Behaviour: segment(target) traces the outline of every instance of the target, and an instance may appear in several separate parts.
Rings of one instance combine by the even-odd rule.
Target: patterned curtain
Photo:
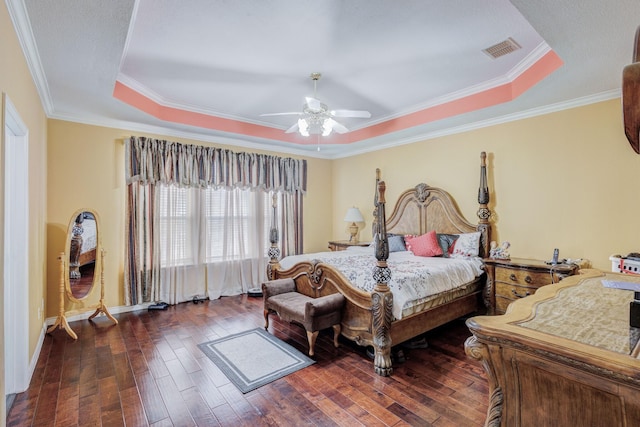
[[[281,210],[283,213],[279,229],[281,236],[280,241],[282,257],[299,254],[303,253],[303,245],[302,232],[303,228],[302,213],[303,192],[296,192],[294,193],[284,193],[281,202],[282,206]]]
[[[184,144],[142,137],[131,137],[126,140],[125,168],[128,198],[126,216],[127,223],[125,277],[125,297],[127,305],[163,300],[163,296],[172,295],[170,303],[180,302],[180,297],[174,297],[176,291],[166,289],[169,280],[167,270],[160,263],[160,230],[158,210],[158,191],[161,186],[172,186],[204,189],[208,188],[229,190],[240,189],[278,193],[281,201],[280,213],[281,251],[283,255],[302,253],[302,206],[303,196],[306,192],[306,161],[252,153],[240,153],[218,148]]]

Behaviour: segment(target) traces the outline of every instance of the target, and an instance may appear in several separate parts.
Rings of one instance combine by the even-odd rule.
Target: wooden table
[[[345,250],[351,246],[356,246],[365,247],[370,245],[370,242],[352,242],[348,240],[344,240],[340,241],[328,241],[328,248],[332,251],[338,251]]]
[[[559,283],[542,287],[533,295],[513,302],[507,314],[499,316],[477,316],[467,320],[467,324],[473,335],[465,344],[465,352],[483,365],[489,379],[490,401],[485,425],[494,427],[543,426],[563,427],[588,426],[640,426],[640,360],[630,354],[637,355],[640,330],[629,326],[629,308],[634,292],[604,287],[601,280],[640,282],[640,277],[616,273],[607,273],[597,270],[581,270],[579,274],[567,278]]]
[[[566,277],[573,275],[578,271],[578,266],[574,264],[560,264],[550,265],[541,260],[520,258],[512,258],[508,260],[494,259],[484,259],[487,276],[487,282],[486,291],[489,295],[490,314],[504,314],[509,304],[516,300],[533,294],[542,286],[558,282]]]

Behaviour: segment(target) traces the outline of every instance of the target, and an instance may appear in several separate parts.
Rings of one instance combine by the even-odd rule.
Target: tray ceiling
[[[570,0],[478,0],[336,1],[192,0],[188,2],[165,0],[56,1],[8,0],[9,9],[49,118],[123,128],[140,133],[150,132],[259,149],[332,158],[394,146],[620,96],[622,68],[630,62],[640,2],[625,0],[610,3],[592,0],[582,1],[579,8]],[[349,129],[348,133],[303,137],[296,133],[284,133],[297,119],[296,115],[261,116],[266,113],[302,111],[305,96],[314,96],[312,72],[322,72],[315,96],[331,109],[370,110],[371,118],[336,118]]]

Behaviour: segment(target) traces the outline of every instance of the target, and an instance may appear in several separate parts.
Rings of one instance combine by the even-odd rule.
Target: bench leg
[[[265,326],[265,330],[268,330],[269,322],[268,316],[269,314],[269,310],[265,309],[264,312]]]
[[[341,325],[339,324],[335,324],[337,325],[333,325],[334,335],[334,345],[337,349],[339,345],[338,340],[341,330]]]
[[[313,356],[314,354],[314,347],[319,331],[312,332],[308,331],[307,330],[307,334],[309,345],[309,356]]]

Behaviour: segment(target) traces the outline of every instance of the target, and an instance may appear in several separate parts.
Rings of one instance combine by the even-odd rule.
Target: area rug
[[[242,393],[246,393],[312,364],[316,362],[290,345],[273,336],[261,328],[251,330],[235,334],[197,345],[239,389]]]

